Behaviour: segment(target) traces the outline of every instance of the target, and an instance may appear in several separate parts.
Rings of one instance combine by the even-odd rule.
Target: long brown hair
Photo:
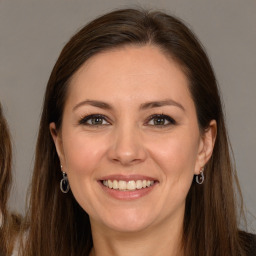
[[[11,214],[9,213],[7,204],[10,192],[12,180],[12,175],[11,171],[12,163],[12,148],[9,130],[6,120],[3,114],[1,104],[0,105],[0,217],[1,221],[0,226],[0,255],[4,255],[8,256],[12,253],[16,237],[20,227],[21,222],[21,218],[19,215]]]
[[[126,45],[144,45],[149,44],[157,46],[167,55],[175,59],[180,65],[188,78],[190,91],[196,107],[199,126],[202,131],[207,128],[211,120],[217,120],[217,135],[215,147],[211,158],[205,168],[206,181],[202,186],[193,182],[187,197],[184,221],[183,244],[185,255],[195,256],[200,255],[210,256],[221,255],[240,256],[245,255],[245,244],[238,231],[235,190],[240,197],[240,191],[236,174],[231,162],[229,143],[226,130],[220,97],[215,76],[207,56],[196,36],[178,19],[164,13],[130,9],[125,9],[112,12],[98,18],[87,25],[71,38],[62,51],[53,69],[47,86],[38,137],[29,211],[27,218],[30,224],[23,250],[26,255],[48,256],[53,255],[88,255],[93,245],[88,215],[78,204],[71,193],[63,195],[58,187],[61,179],[60,163],[49,130],[49,124],[54,121],[58,130],[61,126],[63,110],[67,96],[69,83],[74,73],[92,56],[100,52]]]

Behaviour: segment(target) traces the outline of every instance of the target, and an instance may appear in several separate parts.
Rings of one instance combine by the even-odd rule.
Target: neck
[[[91,252],[90,256],[131,256],[129,255],[138,256],[144,255],[151,256],[183,256],[182,246],[183,222],[183,218],[176,220],[172,221],[173,225],[165,221],[162,223],[145,229],[137,232],[120,232],[109,229],[105,227],[100,226],[91,219],[91,222],[93,241],[94,246]]]

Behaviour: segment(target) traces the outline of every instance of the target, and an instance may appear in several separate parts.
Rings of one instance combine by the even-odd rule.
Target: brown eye
[[[169,116],[165,115],[154,115],[152,116],[151,116],[148,122],[148,125],[155,126],[163,126],[172,125],[176,124],[175,120]]]
[[[158,117],[153,119],[154,125],[165,125],[167,120],[166,119],[161,117]]]
[[[103,124],[104,121],[102,117],[94,117],[90,119],[86,122],[91,124],[94,125],[99,125]]]
[[[109,123],[104,116],[100,115],[90,115],[88,116],[87,116],[83,118],[79,121],[79,124],[95,126],[106,125],[110,124]]]

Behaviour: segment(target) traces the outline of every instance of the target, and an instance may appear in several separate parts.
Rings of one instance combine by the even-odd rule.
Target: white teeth
[[[118,189],[119,187],[118,188],[118,184],[117,180],[114,180],[113,183],[113,189]]]
[[[126,190],[127,186],[125,181],[121,180],[119,182],[119,189],[122,190]]]
[[[110,180],[107,181],[107,185],[109,188],[113,188],[113,182]]]
[[[136,188],[136,184],[134,180],[130,181],[128,181],[127,184],[127,190],[135,190]]]
[[[136,187],[137,189],[141,189],[142,187],[142,181],[141,180],[137,180],[136,183]]]
[[[136,181],[132,180],[128,181],[120,180],[119,181],[115,180],[111,181],[112,180],[103,180],[103,185],[109,188],[117,190],[128,191],[141,189],[152,186],[154,183],[154,181],[146,180],[138,180]]]

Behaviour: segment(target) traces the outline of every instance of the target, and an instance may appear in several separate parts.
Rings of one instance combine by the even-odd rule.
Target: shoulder
[[[247,256],[256,256],[256,234],[246,233],[247,232],[240,231],[239,233],[243,248],[244,248],[247,253]]]
[[[250,250],[248,256],[256,256],[256,235],[254,234],[249,234]]]

